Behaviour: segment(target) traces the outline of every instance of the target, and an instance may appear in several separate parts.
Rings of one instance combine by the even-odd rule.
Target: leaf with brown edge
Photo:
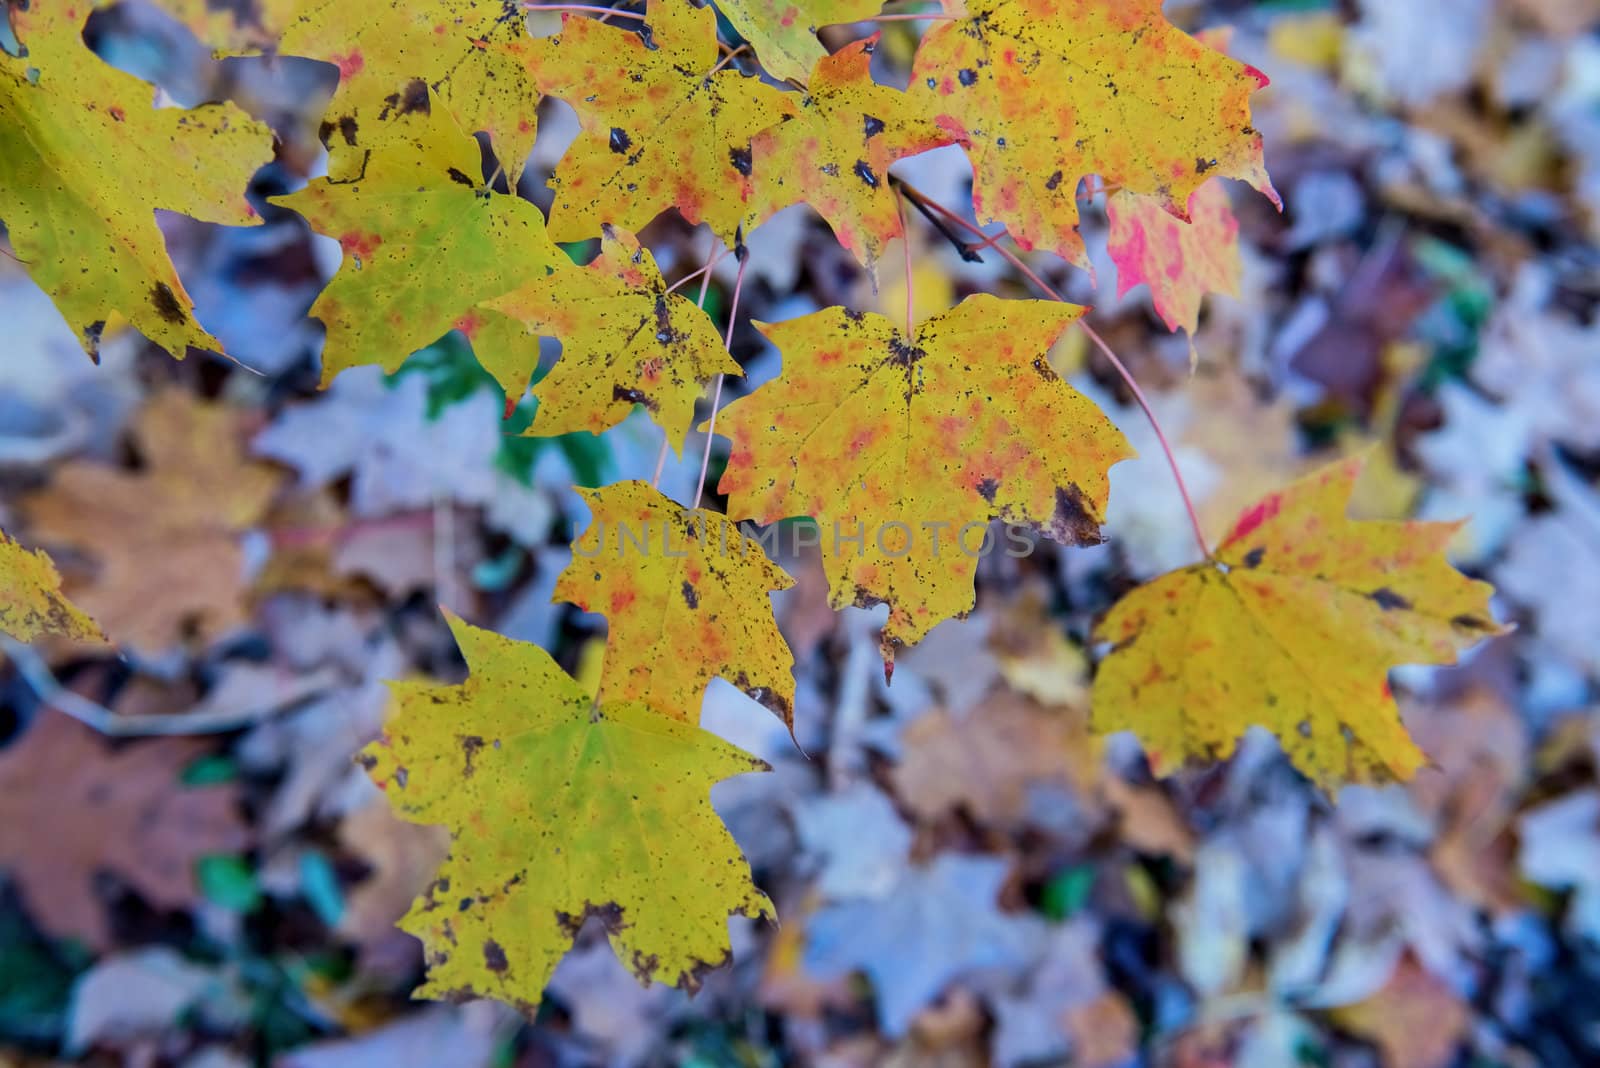
[[[493,149],[513,189],[535,142],[538,92],[527,64],[531,44],[520,2],[507,0],[300,0],[276,47],[280,54],[307,57],[336,65],[341,78],[324,118],[324,138],[330,149],[330,175],[344,179],[358,173],[372,126],[404,111],[442,106],[466,133],[487,133]]]
[[[249,844],[250,835],[238,812],[239,790],[236,784],[186,788],[179,782],[184,769],[212,748],[200,740],[185,738],[141,739],[112,747],[101,735],[51,707],[43,707],[26,730],[0,753],[0,866],[9,872],[32,919],[53,936],[78,938],[97,949],[107,949],[114,943],[109,911],[94,885],[107,872],[124,882],[156,909],[179,909],[196,903],[194,864],[204,854],[239,852]]]
[[[1225,759],[1249,726],[1260,725],[1274,732],[1293,764],[1322,786],[1409,778],[1425,759],[1405,731],[1387,682],[1388,669],[1406,663],[1450,664],[1459,651],[1503,630],[1489,614],[1490,586],[1455,572],[1443,554],[1460,523],[1354,521],[1345,512],[1364,459],[1358,456],[1324,467],[1246,509],[1216,552],[1215,559],[1172,572],[1131,592],[1096,626],[1095,639],[1113,644],[1093,682],[1093,723],[1098,732],[1132,729],[1140,738],[1157,774],[1168,774],[1190,758]]]
[[[1189,223],[1172,216],[1159,199],[1120,191],[1109,196],[1107,207],[1109,222],[1108,253],[1117,267],[1119,298],[1143,282],[1150,287],[1152,304],[1170,331],[1185,330],[1192,339],[1198,328],[1202,301],[1208,291],[1238,297],[1242,267],[1238,241],[1238,223],[1233,214],[1223,181],[1211,181],[1197,189],[1188,204]]]
[[[894,192],[889,183],[889,167],[898,160],[952,142],[952,138],[919,113],[904,92],[873,82],[869,71],[877,35],[819,59],[807,93],[801,97],[796,114],[756,136],[752,142],[753,167],[752,219],[761,219],[795,203],[806,202],[828,221],[838,241],[871,271],[888,241],[903,235]]]
[[[714,10],[681,0],[651,0],[641,32],[565,14],[560,34],[533,42],[532,62],[541,91],[567,101],[576,110],[582,129],[550,179],[555,195],[549,218],[552,239],[563,242],[593,238],[605,223],[636,233],[667,208],[675,208],[691,224],[705,223],[731,246],[746,215],[752,137],[795,109],[789,95],[729,68],[711,73],[718,61]]]
[[[598,434],[624,420],[636,404],[643,405],[678,450],[692,422],[695,404],[710,380],[719,374],[742,375],[742,369],[726,350],[713,322],[699,306],[676,292],[670,294],[650,252],[632,234],[603,226],[601,254],[587,266],[535,279],[484,306],[521,322],[528,331],[561,339],[563,356],[533,389],[540,405],[527,433],[544,437],[582,430]],[[527,361],[500,381],[508,396],[521,396],[538,356],[536,347]]]
[[[1263,162],[1261,136],[1250,123],[1250,95],[1268,82],[1264,75],[1183,33],[1163,18],[1161,0],[967,0],[964,18],[939,22],[921,39],[909,87],[935,121],[965,145],[974,167],[974,209],[980,220],[1003,223],[1022,247],[1048,249],[1088,270],[1089,264],[1078,226],[1077,188],[1082,177],[1097,173],[1107,185],[1158,198],[1167,211],[1183,219],[1191,194],[1212,176],[1244,179],[1278,203]]]
[[[106,639],[97,624],[67,598],[61,590],[61,578],[49,556],[41,550],[31,552],[0,531],[0,632],[22,642],[30,642],[48,633],[78,640],[102,642]]]
[[[697,723],[705,689],[713,677],[721,676],[774,713],[793,731],[794,658],[778,627],[768,594],[791,587],[795,581],[767,558],[758,543],[744,536],[728,517],[708,510],[686,510],[643,481],[629,481],[593,490],[579,490],[594,514],[591,526],[573,544],[573,560],[557,580],[554,597],[607,617],[609,628],[600,692],[602,701],[641,701],[674,718]]]
[[[811,516],[819,522],[833,607],[886,603],[891,607],[882,647],[887,661],[899,645],[916,643],[941,621],[966,615],[974,603],[974,576],[989,520],[1031,525],[1063,544],[1097,543],[1106,504],[1109,466],[1133,454],[1125,439],[1098,408],[1057,376],[1045,354],[1083,309],[1054,301],[1009,301],[982,293],[921,324],[911,339],[885,317],[831,308],[787,322],[757,325],[784,355],[784,374],[730,407],[716,425],[733,443],[719,490],[728,496],[730,516],[765,523],[792,516]]]
[[[383,125],[360,175],[344,181],[321,177],[295,193],[272,198],[273,203],[302,214],[314,230],[339,239],[345,260],[309,312],[328,328],[323,350],[323,386],[346,367],[373,363],[393,372],[410,354],[457,328],[477,346],[480,325],[493,314],[480,304],[571,263],[548,239],[538,207],[516,196],[496,193],[483,182],[478,144],[441,110],[396,116]],[[536,360],[536,342],[524,337],[530,360]],[[493,331],[492,339],[509,341],[506,331]],[[513,360],[503,353],[493,358],[502,365]]]
[[[779,80],[792,80],[803,84],[827,53],[816,36],[822,26],[856,22],[876,14],[883,7],[883,0],[718,0],[717,5],[737,32],[751,44],[765,69]]]
[[[251,461],[242,448],[240,413],[222,404],[201,402],[186,392],[171,389],[154,395],[138,413],[132,434],[144,467],[134,472],[87,460],[72,460],[56,467],[50,486],[24,499],[23,510],[38,541],[82,548],[95,560],[95,573],[73,595],[117,643],[156,653],[179,639],[194,636],[203,641],[241,622],[245,559],[240,535],[261,520],[285,476],[269,465]]]
[[[27,54],[21,58],[0,50],[0,215],[18,259],[54,303],[92,357],[108,321],[120,316],[177,359],[191,347],[221,352],[221,345],[194,319],[194,306],[170,259],[154,212],[165,209],[221,225],[252,226],[261,221],[244,196],[253,173],[272,158],[273,133],[232,104],[212,104],[192,109],[154,108],[152,85],[107,65],[83,44],[82,30],[93,4],[52,1],[9,6],[11,25]]]
[[[470,672],[463,684],[391,683],[398,710],[380,739],[358,757],[401,817],[415,823],[447,825],[452,833],[451,855],[399,925],[423,941],[429,974],[414,996],[454,1000],[472,996],[493,997],[532,1012],[552,972],[588,916],[602,920],[619,957],[644,984],[656,980],[695,989],[704,971],[730,958],[727,919],[734,914],[772,918],[772,905],[752,881],[747,862],[709,802],[710,786],[731,776],[767,768],[765,764],[707,732],[633,701],[594,702],[542,649],[472,626],[446,613]]]

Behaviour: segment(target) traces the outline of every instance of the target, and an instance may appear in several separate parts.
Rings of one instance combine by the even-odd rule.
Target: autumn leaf
[[[636,404],[642,404],[679,450],[706,384],[718,374],[742,374],[706,313],[686,297],[669,292],[651,254],[633,234],[603,226],[601,254],[586,267],[537,278],[504,296],[486,302],[486,307],[522,322],[528,331],[562,339],[562,358],[534,388],[540,404],[528,433],[547,437],[581,430],[598,434],[624,420]],[[508,396],[520,396],[534,367],[529,361],[500,381]]]
[[[792,80],[804,84],[816,66],[827,54],[816,36],[822,26],[860,21],[877,13],[882,8],[882,0],[718,0],[717,5],[738,33],[750,43],[765,69],[779,80]]]
[[[1449,565],[1443,553],[1460,523],[1353,521],[1344,513],[1364,459],[1357,457],[1326,466],[1246,509],[1211,560],[1169,574],[1136,589],[1113,608],[1094,633],[1113,648],[1099,667],[1093,690],[1094,726],[1100,733],[1130,728],[1139,736],[1157,774],[1168,774],[1189,758],[1225,759],[1249,725],[1261,725],[1275,733],[1292,762],[1320,785],[1408,778],[1425,759],[1405,731],[1387,683],[1387,669],[1405,663],[1453,664],[1458,651],[1502,630],[1489,615],[1490,585],[1464,578]]]
[[[48,293],[89,354],[95,357],[105,325],[119,315],[178,359],[191,347],[221,352],[221,344],[195,321],[193,303],[169,259],[154,211],[161,209],[224,225],[247,226],[261,222],[243,194],[255,170],[272,158],[272,132],[229,103],[186,109],[152,107],[154,87],[103,62],[85,47],[81,34],[91,3],[51,2],[9,6],[12,27],[27,53],[22,59],[0,50],[0,213],[17,256],[37,284]]]
[[[1119,298],[1142,283],[1150,285],[1152,304],[1170,331],[1185,330],[1192,338],[1198,328],[1202,301],[1207,291],[1238,297],[1242,267],[1238,243],[1238,226],[1221,180],[1203,184],[1189,199],[1187,223],[1169,214],[1160,198],[1118,191],[1108,199],[1107,210],[1110,224],[1108,251],[1117,268]]]
[[[1089,264],[1078,226],[1077,191],[1081,178],[1096,173],[1110,186],[1157,198],[1168,212],[1184,219],[1191,194],[1213,175],[1244,179],[1278,203],[1263,163],[1261,136],[1250,123],[1250,94],[1268,82],[1262,73],[1209,47],[1172,26],[1161,13],[1161,0],[968,0],[965,18],[937,23],[924,37],[915,56],[910,89],[938,124],[965,144],[975,170],[973,209],[984,220],[1004,223],[1022,248],[1046,248],[1087,269]]]
[[[98,733],[57,711],[44,707],[24,733],[0,754],[0,866],[10,873],[32,918],[45,930],[57,936],[77,938],[100,950],[112,943],[108,909],[96,892],[95,882],[107,872],[124,881],[156,908],[177,909],[195,901],[194,864],[202,855],[240,851],[248,844],[248,833],[237,810],[237,786],[182,787],[178,778],[208,747],[195,739],[147,739],[112,748]]]
[[[729,516],[765,523],[791,516],[813,516],[819,523],[833,606],[890,604],[883,654],[892,660],[894,646],[917,643],[937,622],[966,615],[974,603],[974,574],[990,519],[1034,526],[1064,544],[1097,543],[1108,492],[1107,468],[1132,454],[1125,439],[1095,406],[1056,376],[1045,353],[1083,309],[1054,301],[1008,301],[980,293],[920,325],[910,340],[888,319],[835,307],[779,324],[756,324],[784,354],[784,375],[729,408],[717,425],[733,442],[719,490],[729,497]]]
[[[442,110],[392,118],[367,158],[364,174],[349,180],[319,179],[296,193],[272,198],[274,203],[302,214],[315,230],[338,238],[346,259],[309,312],[328,327],[323,353],[323,385],[346,367],[374,363],[392,372],[413,352],[458,328],[476,345],[482,343],[479,328],[492,313],[480,309],[480,303],[550,273],[568,260],[546,237],[542,216],[534,205],[516,196],[495,193],[482,181],[479,148]],[[487,336],[503,340],[514,337],[510,331],[493,331]],[[488,357],[506,363],[518,362],[517,355]],[[535,349],[529,338],[516,338]]]
[[[98,625],[62,594],[60,576],[49,556],[42,551],[29,551],[0,531],[0,632],[22,642],[30,642],[47,633],[85,641],[105,641]]]
[[[57,467],[50,487],[25,500],[24,510],[39,541],[80,547],[95,557],[98,570],[76,598],[116,642],[156,652],[194,630],[204,639],[240,622],[245,560],[238,536],[262,518],[283,477],[273,467],[248,461],[240,443],[239,415],[224,405],[199,402],[190,394],[174,390],[155,395],[140,412],[132,433],[144,468],[129,473],[102,463],[74,459]]]
[[[304,56],[336,65],[341,79],[324,119],[324,137],[334,158],[329,171],[335,178],[353,178],[359,171],[364,149],[372,146],[367,135],[374,126],[398,112],[439,104],[464,132],[485,132],[513,189],[535,141],[537,90],[529,70],[527,50],[533,43],[517,0],[374,0],[354,5],[346,0],[301,0],[276,49],[280,54]],[[477,175],[477,162],[466,173]]]
[[[778,628],[768,592],[790,588],[795,583],[725,516],[708,510],[686,510],[643,481],[632,481],[580,492],[594,513],[590,528],[573,544],[574,559],[558,579],[554,597],[608,617],[609,631],[600,694],[602,701],[640,701],[673,718],[697,723],[705,689],[713,677],[721,676],[780,717],[792,731],[794,690],[793,655]]]
[[[294,13],[298,0],[233,0],[226,4],[219,4],[214,0],[154,0],[154,5],[186,26],[198,40],[221,53],[243,53],[264,50],[275,45]]]
[[[794,116],[757,135],[752,143],[753,169],[752,219],[761,219],[798,202],[808,203],[829,222],[839,243],[871,270],[889,240],[902,236],[895,195],[889,184],[888,168],[898,160],[951,142],[951,138],[917,112],[904,92],[872,82],[869,67],[877,36],[849,44],[833,55],[822,57]]]
[[[707,732],[628,700],[597,704],[542,651],[447,616],[471,674],[463,684],[392,683],[399,708],[383,736],[359,757],[402,817],[416,823],[448,825],[453,837],[451,852],[433,884],[400,923],[424,942],[429,977],[416,996],[432,998],[493,997],[532,1011],[550,975],[588,917],[601,919],[619,956],[644,984],[654,980],[695,988],[703,972],[730,957],[726,920],[734,913],[771,918],[771,905],[751,880],[748,864],[709,803],[709,788],[724,778],[767,766]]]
[[[684,0],[650,0],[643,33],[565,14],[561,34],[533,42],[539,88],[572,104],[583,128],[549,180],[556,193],[549,217],[552,239],[563,242],[593,238],[605,222],[636,233],[665,209],[674,207],[691,225],[705,222],[731,245],[745,216],[751,161],[751,137],[794,111],[788,96],[754,78],[726,69],[711,73],[718,61],[714,11],[709,6],[696,8]]]

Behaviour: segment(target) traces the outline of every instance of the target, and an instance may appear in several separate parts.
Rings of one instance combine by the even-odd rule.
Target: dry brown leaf
[[[1137,1050],[1139,1041],[1139,1027],[1137,1019],[1123,996],[1115,991],[1107,990],[1093,1000],[1068,1008],[1063,1014],[1063,1027],[1072,1039],[1073,1065],[1083,1068],[1108,1068],[1128,1062]]]
[[[1460,996],[1445,983],[1408,956],[1400,961],[1385,986],[1367,999],[1334,1011],[1333,1018],[1343,1027],[1377,1046],[1388,1068],[1442,1068],[1451,1063],[1471,1023],[1471,1012]]]
[[[247,831],[236,811],[237,789],[232,786],[185,787],[178,781],[183,768],[209,748],[195,739],[163,738],[126,743],[113,750],[97,733],[56,710],[45,709],[24,734],[0,754],[0,866],[9,870],[38,926],[55,936],[79,938],[100,950],[110,945],[112,935],[106,910],[92,887],[97,873],[116,874],[156,908],[177,909],[193,902],[196,892],[192,866],[204,854],[236,852],[247,844]]]
[[[239,414],[224,405],[201,402],[175,389],[152,396],[137,417],[132,436],[143,467],[132,472],[81,459],[62,464],[48,488],[30,498],[24,506],[39,540],[81,548],[97,560],[97,574],[75,597],[117,643],[157,651],[192,632],[204,639],[240,622],[244,558],[237,535],[261,519],[283,476],[273,468],[248,460],[241,443]]]
[[[411,958],[417,954],[415,941],[395,927],[417,896],[428,887],[449,851],[449,833],[445,827],[420,825],[400,820],[380,797],[346,815],[340,826],[339,836],[344,846],[364,859],[373,869],[347,893],[345,909],[337,926],[338,933],[358,944],[367,967],[382,971],[381,959],[397,942],[409,944]]]
[[[1024,817],[1029,784],[1047,782],[1069,783],[1084,792],[1096,781],[1100,744],[1090,736],[1085,713],[1067,708],[1045,709],[1017,693],[1000,692],[962,716],[938,709],[911,723],[902,734],[903,754],[891,777],[896,791],[914,813],[931,819],[961,805],[984,824],[1012,825]]]

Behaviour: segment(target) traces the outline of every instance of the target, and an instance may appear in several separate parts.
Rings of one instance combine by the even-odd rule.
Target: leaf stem
[[[1189,491],[1181,473],[1175,454],[1146,396],[1129,369],[1104,340],[1083,318],[1076,321],[1091,341],[1107,359],[1129,389],[1152,427],[1166,459],[1189,519],[1196,543],[1205,559],[1214,559],[1206,539]],[[1064,297],[1045,281],[1012,251],[1000,244],[991,244],[992,239],[980,228],[949,209],[933,201],[898,177],[892,179],[907,196],[923,204],[942,217],[982,239],[1039,289],[1057,301],[1066,302]]]
[[[702,280],[696,303],[703,311],[713,268],[731,251],[725,248],[721,253],[709,257],[705,266],[668,287],[665,293],[669,292],[698,275]],[[663,440],[656,460],[654,473],[652,479],[652,488],[659,489],[669,448],[668,431],[663,427]],[[719,375],[718,387],[720,391],[721,384]]]
[[[724,68],[737,57],[750,50],[748,45],[741,44],[721,57],[715,66],[704,77],[709,79]]]
[[[647,16],[642,13],[637,13],[604,6],[579,4],[546,4],[525,1],[522,5],[524,10],[562,12],[585,13],[643,21]]]
[[[719,372],[716,379],[711,409],[707,425],[705,446],[696,490],[690,508],[700,508],[707,475],[714,437],[716,420],[720,404],[725,375]],[[731,342],[736,322],[743,282],[748,261],[748,252],[741,243],[737,248],[738,270],[730,305],[728,322],[725,338],[725,350],[731,354]]]
[[[894,22],[927,20],[940,21],[949,21],[958,20],[962,16],[938,12],[924,13],[882,14],[858,20],[862,22]]]

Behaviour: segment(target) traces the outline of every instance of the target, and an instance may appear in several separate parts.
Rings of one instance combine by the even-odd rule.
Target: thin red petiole
[[[1196,543],[1205,559],[1214,559],[1206,540],[1197,513],[1178,465],[1175,454],[1145,394],[1127,367],[1098,333],[1081,317],[1077,323],[1110,363],[1127,386],[1147,418],[1163,451],[1189,518]],[[981,229],[947,208],[933,201],[903,181],[897,183],[904,192],[941,216],[981,238],[989,237]],[[1046,282],[1013,252],[1001,245],[991,245],[1027,279],[1055,300],[1065,302],[1061,294]]]
[[[703,310],[710,283],[712,270],[730,251],[725,248],[722,253],[710,258],[704,267],[680,280],[664,292],[669,293],[679,285],[697,276],[703,278],[696,303]],[[656,460],[652,483],[653,488],[659,489],[669,448],[667,433],[663,428],[663,440]],[[720,390],[720,375],[718,386]]]
[[[708,79],[720,71],[737,57],[745,52],[749,51],[748,45],[740,45],[721,57],[717,64],[704,76]]]
[[[716,378],[711,409],[707,425],[706,440],[699,477],[691,508],[699,508],[705,485],[714,436],[716,419],[718,413],[725,375],[719,373]],[[731,342],[736,322],[745,271],[749,255],[741,250],[735,285],[730,302],[728,325],[725,337],[725,350],[731,353]]]
[[[596,5],[570,4],[545,4],[533,2],[523,2],[523,10],[582,13],[594,14],[609,17],[618,17],[642,21],[646,18],[645,14]]]
[[[732,250],[725,249],[717,255],[704,266],[686,275],[670,285],[663,291],[663,295],[672,293],[679,288],[714,269]]]
[[[928,20],[943,21],[956,20],[963,17],[951,14],[938,12],[929,13],[883,14],[858,20],[862,22],[895,22]]]

